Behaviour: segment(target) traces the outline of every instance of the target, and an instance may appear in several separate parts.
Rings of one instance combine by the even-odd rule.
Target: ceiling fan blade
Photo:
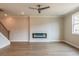
[[[43,10],[51,7],[48,6],[46,7],[40,8],[40,10]]]
[[[0,12],[4,12],[4,10],[2,9],[0,9]]]
[[[37,8],[29,7],[31,9],[36,9],[37,11]]]

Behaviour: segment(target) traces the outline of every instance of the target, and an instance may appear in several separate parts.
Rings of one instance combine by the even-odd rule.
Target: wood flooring
[[[0,56],[78,56],[79,54],[79,50],[65,43],[61,43],[63,42],[59,43],[58,42],[52,43],[46,43],[42,42],[44,43],[11,43],[11,45],[2,49],[0,49]]]

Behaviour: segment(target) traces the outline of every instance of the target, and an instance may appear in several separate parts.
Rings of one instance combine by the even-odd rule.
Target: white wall
[[[58,17],[46,16],[31,16],[30,19],[30,41],[33,42],[48,42],[59,41],[63,39],[63,19]],[[43,39],[38,39],[32,38],[32,33],[47,33],[47,38]]]
[[[63,19],[60,17],[46,16],[30,16],[30,42],[50,42],[63,40]],[[6,17],[2,19],[3,24],[7,27],[8,30],[10,30],[10,39],[11,41],[20,42],[27,42],[28,40],[28,19],[26,15],[26,17],[18,16],[14,16],[10,17]],[[32,37],[32,33],[36,33],[36,32],[40,33],[39,32],[47,33],[48,37],[47,35],[47,39],[42,39],[44,40],[40,39],[33,39]]]
[[[64,22],[64,41],[66,41],[66,42],[75,46],[79,48],[79,35],[75,34],[72,34],[72,17],[73,13],[69,13],[71,14],[67,14],[65,17]]]
[[[27,42],[28,40],[28,18],[27,17],[17,16],[12,16],[10,17],[6,17],[2,19],[3,24],[7,27],[8,30],[10,30],[10,40],[12,41],[21,42],[19,41],[23,42]]]
[[[0,34],[0,48],[3,48],[9,45],[10,45],[10,41],[1,33]]]

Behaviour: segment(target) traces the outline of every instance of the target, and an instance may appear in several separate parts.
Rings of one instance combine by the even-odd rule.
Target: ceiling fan
[[[42,10],[50,8],[49,6],[44,7],[40,7],[43,5],[36,5],[36,8],[30,7],[28,8],[35,10],[39,11],[37,12],[40,13],[41,13]]]

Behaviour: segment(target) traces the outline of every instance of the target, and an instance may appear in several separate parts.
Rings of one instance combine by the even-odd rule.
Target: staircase
[[[10,45],[9,36],[9,32],[4,25],[0,22],[0,48],[6,47],[6,46]]]

